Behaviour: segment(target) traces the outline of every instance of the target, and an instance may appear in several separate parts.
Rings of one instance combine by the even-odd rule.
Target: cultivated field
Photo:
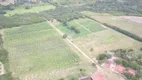
[[[98,32],[106,29],[99,24],[94,21],[91,20],[86,18],[87,19],[79,19],[73,20],[69,22],[68,23],[68,27],[63,25],[64,24],[59,23],[55,24],[57,27],[58,28],[63,32],[73,37],[74,38],[80,37],[83,36],[88,36],[86,35],[94,32]],[[77,28],[80,32],[79,34],[78,32],[78,34],[73,31],[67,28],[73,26]]]
[[[128,48],[132,48],[141,47],[142,45],[142,43],[132,39],[133,38],[130,38],[120,33],[108,28],[108,29],[98,32],[91,34],[87,36],[86,37],[86,38],[83,37],[77,38],[73,41],[77,44],[78,44],[79,47],[91,57],[93,58],[94,57],[97,55],[99,54],[97,53],[101,53],[105,51],[119,49]],[[92,47],[93,51],[90,51]]]
[[[4,15],[6,16],[11,16],[17,14],[31,13],[36,13],[42,11],[51,9],[55,9],[55,6],[48,4],[44,4],[40,5],[34,5],[29,9],[25,9],[25,6],[19,6],[14,9],[15,10],[9,10],[5,12],[8,12]]]
[[[110,15],[106,13],[96,13],[86,11],[82,12],[82,13],[91,17],[101,22],[106,23],[111,25],[116,26],[122,29],[137,35],[138,36],[142,37],[141,33],[142,31],[142,24],[140,22],[142,21],[140,21],[142,18],[141,17],[127,16],[116,16]]]
[[[79,58],[76,54],[76,53],[72,51],[59,35],[57,34],[55,30],[51,28],[51,26],[46,22],[42,22],[44,23],[40,23],[31,25],[23,26],[12,28],[5,29],[4,32],[5,36],[4,37],[4,47],[9,51],[10,67],[11,71],[12,71],[14,76],[16,76],[20,77],[20,80],[50,80],[48,79],[54,80],[59,77],[66,75],[67,72],[74,69],[77,65],[78,64],[80,59]]]

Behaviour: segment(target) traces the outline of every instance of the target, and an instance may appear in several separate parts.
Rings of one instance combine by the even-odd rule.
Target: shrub
[[[124,73],[123,75],[129,80],[131,80],[134,76],[133,75],[128,73]]]
[[[105,54],[100,54],[97,56],[97,60],[103,60],[107,58]]]
[[[65,34],[61,37],[63,37],[63,39],[67,38],[67,36],[69,35]]]
[[[90,52],[93,52],[95,50],[92,48],[91,47]]]
[[[74,32],[78,34],[80,33],[80,32],[76,27],[74,31]]]
[[[25,9],[30,9],[31,7],[30,6],[26,6]]]
[[[122,61],[123,60],[117,59],[116,58],[115,63],[118,64],[122,65]]]
[[[140,51],[142,51],[142,48],[140,48]]]

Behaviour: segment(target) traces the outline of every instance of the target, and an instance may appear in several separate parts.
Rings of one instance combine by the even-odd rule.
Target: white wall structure
[[[5,74],[4,65],[3,66],[2,62],[0,62],[0,75],[1,75]]]

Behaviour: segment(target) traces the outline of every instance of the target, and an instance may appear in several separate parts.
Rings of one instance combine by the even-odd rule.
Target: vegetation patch
[[[56,24],[57,28],[58,28],[63,32],[75,38],[78,37],[82,36],[86,36],[87,34],[100,31],[104,30],[106,29],[99,24],[94,21],[93,21],[89,19],[76,19],[69,22],[65,23],[60,24],[62,23]]]
[[[2,29],[3,28],[7,28],[16,27],[22,25],[26,25],[30,24],[39,23],[45,21],[45,20],[36,13],[29,13],[25,14],[15,15],[10,17],[6,17],[2,15],[0,15],[0,28]]]
[[[10,60],[11,69],[15,74],[16,76],[20,76],[20,77],[30,73],[32,74],[36,73],[50,70],[54,69],[58,69],[62,68],[67,69],[65,68],[71,67],[76,63],[78,63],[79,59],[79,58],[68,46],[62,39],[62,37],[57,34],[46,21],[42,23],[36,24],[24,26],[18,27],[17,28],[5,29],[5,38],[4,47],[10,52],[9,56]]]
[[[16,9],[12,10],[7,10],[5,16],[11,16],[17,14],[31,13],[37,13],[41,11],[53,9],[55,9],[55,6],[48,4],[41,4],[43,5],[38,5],[24,6],[18,6],[14,8]]]

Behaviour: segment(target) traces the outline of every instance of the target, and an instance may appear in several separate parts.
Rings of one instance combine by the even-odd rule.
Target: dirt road
[[[91,62],[96,64],[97,69],[100,69],[100,67],[97,63],[97,60],[95,60],[95,61],[91,59],[88,55],[85,54],[87,53],[85,53],[74,43],[68,38],[65,39],[75,48],[85,57],[90,61],[91,61]],[[59,29],[55,27],[52,23],[47,20],[47,21],[51,26],[52,27],[62,36],[64,35]]]

